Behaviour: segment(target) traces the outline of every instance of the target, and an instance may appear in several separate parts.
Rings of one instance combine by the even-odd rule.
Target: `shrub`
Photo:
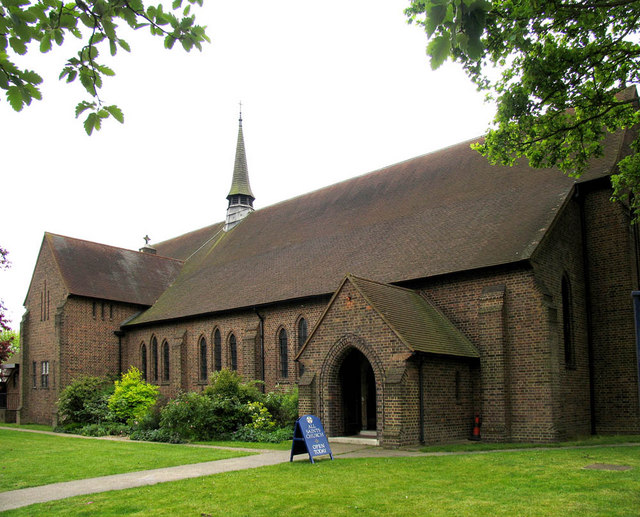
[[[130,424],[143,417],[156,402],[159,391],[159,387],[148,383],[143,380],[141,372],[136,367],[131,367],[127,372],[123,374],[121,380],[115,382],[115,387],[114,392],[108,400],[108,406],[116,420]]]
[[[265,405],[273,417],[278,427],[286,428],[293,427],[298,417],[298,387],[278,392],[271,392],[267,394],[264,400]]]
[[[90,424],[85,426],[80,429],[79,434],[86,436],[98,437],[101,436],[125,436],[129,434],[131,430],[130,427],[124,424],[116,422],[107,422],[100,424]]]
[[[62,391],[58,400],[58,406],[59,422],[62,427],[66,428],[74,424],[98,424],[110,418],[109,410],[107,402],[114,389],[113,383],[105,377],[82,376],[77,378]]]
[[[270,431],[258,430],[246,425],[234,433],[232,439],[235,441],[260,442],[267,443],[280,443],[284,441],[291,440],[293,436],[293,428],[276,428]]]
[[[271,415],[265,405],[260,402],[249,402],[247,406],[252,421],[246,426],[256,430],[269,431],[276,429],[276,424],[273,420]]]
[[[160,428],[176,434],[187,440],[203,440],[222,439],[230,436],[232,432],[251,421],[251,417],[246,405],[239,404],[236,399],[223,399],[219,397],[211,397],[193,392],[179,394],[177,398],[171,401],[161,410]]]
[[[148,441],[168,443],[184,443],[184,440],[179,435],[166,429],[160,428],[159,429],[141,430],[137,430],[131,433],[130,438],[131,440]]]
[[[217,397],[223,399],[235,400],[241,403],[245,403],[263,400],[264,396],[258,387],[261,381],[253,381],[248,383],[244,383],[241,376],[235,371],[225,369],[211,373],[208,385],[203,392],[205,395],[213,398]]]

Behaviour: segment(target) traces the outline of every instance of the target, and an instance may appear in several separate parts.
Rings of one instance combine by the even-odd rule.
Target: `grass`
[[[44,515],[50,516],[184,516],[267,517],[298,514],[336,517],[357,515],[402,517],[407,516],[558,516],[637,516],[640,508],[640,447],[619,446],[574,450],[527,450],[479,455],[461,455],[429,457],[321,460],[315,465],[302,461],[121,491],[79,497],[7,511],[6,516]],[[604,471],[583,469],[593,462],[633,466],[630,471]]]
[[[279,443],[255,442],[229,441],[218,441],[196,442],[192,442],[195,444],[210,445],[215,446],[237,448],[263,449],[268,450],[291,450],[291,440]]]
[[[0,423],[0,427],[8,427],[13,428],[33,430],[44,431],[52,432],[52,426],[48,425],[36,424],[27,424],[5,423]]]
[[[467,441],[463,443],[427,446],[420,448],[421,452],[429,453],[434,452],[462,452],[485,451],[515,449],[540,448],[540,447],[553,448],[580,446],[611,445],[629,443],[640,443],[640,435],[612,435],[610,436],[591,436],[580,439],[569,441],[540,444],[528,443],[491,443]]]
[[[57,436],[9,430],[0,430],[0,451],[2,451],[2,460],[0,464],[0,491],[5,491],[59,482],[121,473],[244,456],[251,453],[156,443],[86,439],[62,435]]]

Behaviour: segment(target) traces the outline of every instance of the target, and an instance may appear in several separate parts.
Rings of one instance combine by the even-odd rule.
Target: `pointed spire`
[[[239,125],[235,160],[232,183],[227,199],[234,195],[239,195],[250,196],[254,201],[255,197],[251,190],[248,173],[243,133],[241,103],[240,105]]]
[[[228,206],[225,226],[223,231],[227,231],[232,228],[253,211],[253,202],[255,199],[250,187],[246,157],[243,134],[242,123],[242,106],[240,102],[239,126],[235,160],[231,187],[227,198],[229,202]]]

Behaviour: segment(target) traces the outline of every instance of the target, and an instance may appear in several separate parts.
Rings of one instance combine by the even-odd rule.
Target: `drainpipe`
[[[254,308],[256,314],[260,321],[260,327],[259,336],[260,344],[261,364],[262,390],[264,393],[266,389],[265,382],[265,361],[264,338],[264,324],[265,318]]]
[[[418,373],[419,381],[419,440],[421,444],[425,444],[424,429],[424,409],[423,386],[423,357],[420,353],[418,354],[419,360],[419,369]]]
[[[580,184],[576,184],[575,189],[575,197],[578,201],[580,214],[580,218],[582,249],[585,290],[585,302],[586,312],[589,376],[589,393],[590,415],[590,427],[592,436],[596,434],[596,423],[595,392],[594,347],[593,342],[591,313],[592,309],[590,292],[591,293],[587,238],[585,208],[584,204],[585,200]]]

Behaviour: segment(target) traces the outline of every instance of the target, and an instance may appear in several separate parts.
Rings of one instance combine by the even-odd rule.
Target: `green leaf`
[[[188,38],[184,37],[181,41],[183,47],[185,51],[189,52],[193,47],[194,44],[192,40]]]
[[[122,111],[115,105],[111,105],[109,106],[105,106],[105,108],[104,109],[108,111],[118,122],[123,123],[124,123],[124,117]]]
[[[26,54],[27,52],[27,48],[24,42],[20,39],[16,37],[12,37],[9,39],[9,43],[11,47],[17,54],[22,55]]]
[[[22,79],[32,84],[41,84],[43,80],[42,79],[36,72],[29,70],[25,70],[21,75]]]
[[[45,53],[51,50],[52,46],[51,39],[51,33],[45,33],[40,42],[40,51],[41,53]]]
[[[92,112],[88,115],[83,124],[85,129],[86,133],[90,136],[95,128],[99,130],[100,120],[96,114]]]
[[[103,65],[97,65],[96,67],[99,72],[107,76],[113,76],[116,74],[115,73],[112,69],[107,66]]]
[[[22,94],[20,90],[17,86],[10,86],[7,90],[7,98],[10,104],[14,110],[18,112],[22,110],[24,102]]]
[[[164,43],[164,47],[167,49],[172,49],[175,43],[176,39],[176,38],[171,35],[167,35],[165,38]]]
[[[126,41],[122,39],[118,39],[118,43],[122,49],[123,49],[128,52],[131,50],[129,45]]]
[[[90,103],[86,101],[81,101],[83,102],[78,103],[75,110],[75,114],[76,118],[78,118],[80,114],[81,114],[88,109],[94,107],[96,103]]]
[[[441,66],[450,54],[451,48],[451,43],[449,38],[441,35],[431,40],[427,47],[427,53],[431,58],[431,68],[434,70]]]
[[[180,8],[182,4],[182,0],[174,0],[172,4],[172,7],[174,10]]]
[[[64,40],[64,36],[63,31],[59,29],[55,29],[53,32],[55,41],[58,46],[62,45],[62,44]]]
[[[443,5],[432,5],[427,8],[425,26],[425,30],[428,37],[431,37],[434,33],[439,25],[444,21],[447,11],[447,7]]]

